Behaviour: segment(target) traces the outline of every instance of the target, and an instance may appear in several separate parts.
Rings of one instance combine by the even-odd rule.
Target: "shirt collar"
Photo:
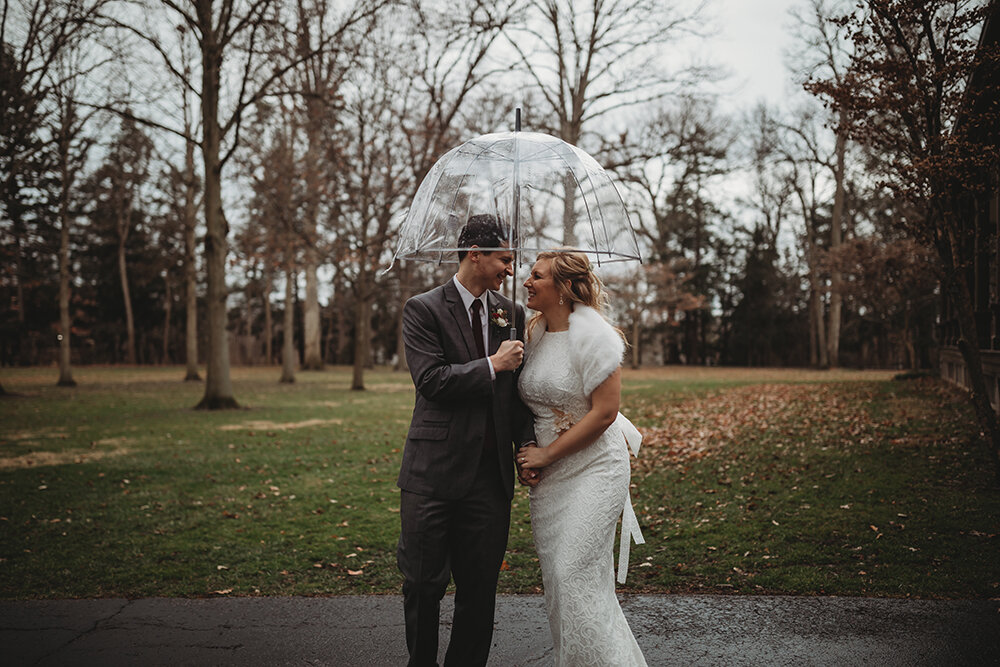
[[[477,299],[458,279],[456,274],[453,278],[454,283],[457,288],[464,305],[466,311],[470,310],[473,302]],[[488,305],[487,298],[488,290],[484,290],[478,299],[483,303],[483,313],[488,312]]]

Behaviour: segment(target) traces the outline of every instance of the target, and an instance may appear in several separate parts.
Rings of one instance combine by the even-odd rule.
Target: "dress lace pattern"
[[[544,470],[541,482],[531,490],[531,514],[532,530],[542,572],[547,612],[554,642],[556,666],[626,666],[647,665],[616,598],[613,551],[616,524],[628,499],[630,475],[629,453],[619,423],[610,426],[595,443],[552,464]],[[567,332],[537,332],[543,337],[532,348],[519,380],[520,395],[535,416],[535,430],[539,447],[551,444],[559,434],[580,420],[590,409],[589,396],[584,393],[585,382],[578,364],[574,366]]]

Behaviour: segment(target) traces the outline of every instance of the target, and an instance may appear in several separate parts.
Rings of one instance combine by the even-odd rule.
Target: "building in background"
[[[970,252],[965,254],[975,259],[965,268],[975,311],[977,332],[990,399],[994,409],[1000,410],[1000,165],[995,161],[982,167],[982,176],[987,184],[986,190],[978,194],[969,193],[964,203],[963,216]],[[959,329],[953,306],[945,296],[942,309],[940,369],[942,377],[960,386],[968,388],[970,384],[966,367],[958,347]],[[973,106],[965,116],[975,117],[977,111],[1000,104],[1000,70],[989,58],[974,72],[969,83],[970,88],[987,92],[971,97]],[[981,33],[978,49],[982,52],[1000,48],[1000,3],[995,1]],[[1000,148],[1000,129],[994,125],[981,125],[972,130],[977,138]]]

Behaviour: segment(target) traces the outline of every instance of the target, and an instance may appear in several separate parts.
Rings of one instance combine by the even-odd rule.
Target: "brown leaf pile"
[[[278,423],[268,420],[253,420],[235,424],[225,424],[218,427],[219,430],[226,431],[250,430],[251,431],[280,431],[318,426],[337,425],[342,423],[342,419],[336,418],[329,419],[312,419],[295,422]]]
[[[825,439],[830,437],[859,438],[868,437],[879,425],[871,422],[866,412],[860,408],[871,389],[857,385],[853,387],[850,402],[830,385],[816,384],[766,384],[738,387],[674,404],[640,415],[663,425],[639,429],[643,435],[642,451],[636,463],[638,471],[647,472],[661,464],[700,458],[734,447],[747,439],[776,432],[790,440],[804,437]]]
[[[116,456],[130,453],[129,449],[123,447],[111,450],[83,449],[71,449],[59,451],[33,451],[16,457],[0,457],[0,470],[8,470],[48,466],[63,465],[71,463],[81,464],[102,459],[109,456]]]

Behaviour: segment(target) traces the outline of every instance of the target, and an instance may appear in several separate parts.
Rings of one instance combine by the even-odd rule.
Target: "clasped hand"
[[[519,449],[516,456],[516,461],[519,479],[521,483],[530,487],[536,486],[541,480],[541,469],[550,464],[551,462],[544,448],[540,448],[535,444],[529,444]]]
[[[545,467],[552,463],[548,450],[533,444],[521,448],[518,452],[517,458],[520,465],[525,468],[538,470]]]

